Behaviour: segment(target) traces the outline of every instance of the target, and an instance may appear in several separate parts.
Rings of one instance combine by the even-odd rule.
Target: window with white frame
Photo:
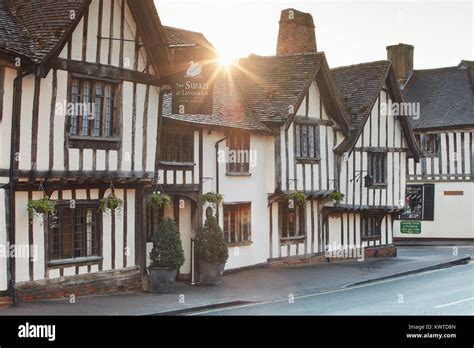
[[[251,242],[251,203],[242,203],[240,204],[224,204],[224,234],[225,238],[229,244]]]

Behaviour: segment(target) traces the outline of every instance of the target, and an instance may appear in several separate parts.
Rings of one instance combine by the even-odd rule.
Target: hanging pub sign
[[[177,69],[178,72],[173,75],[172,82],[173,86],[172,109],[172,114],[188,114],[186,115],[201,114],[208,115],[212,114],[212,106],[213,92],[212,77],[217,65],[215,62],[207,58],[205,54],[201,54],[197,49],[192,50],[184,50],[180,52],[179,56],[174,57],[178,60]]]
[[[401,219],[419,220],[423,218],[423,185],[408,185],[406,189],[406,199],[405,210],[400,216]]]

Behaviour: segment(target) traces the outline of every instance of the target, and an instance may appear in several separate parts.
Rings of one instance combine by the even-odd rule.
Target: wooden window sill
[[[48,266],[52,267],[61,266],[70,266],[83,264],[92,263],[97,263],[99,262],[104,258],[100,256],[92,256],[90,257],[84,257],[74,258],[68,259],[54,260],[48,262]]]
[[[370,189],[386,189],[388,185],[389,184],[373,184],[373,185],[368,188]]]
[[[382,237],[379,235],[377,236],[362,236],[362,241],[371,241],[378,240]]]
[[[318,164],[320,161],[320,159],[312,158],[304,158],[300,157],[296,159],[296,160],[298,164]]]
[[[252,245],[254,243],[251,241],[243,241],[241,242],[227,243],[228,248],[229,247],[233,247],[248,246]]]
[[[165,167],[194,167],[196,164],[192,162],[184,162],[166,161],[159,161],[159,164]]]
[[[120,138],[112,137],[100,137],[88,136],[68,135],[67,140],[68,138],[68,144],[70,148],[86,148],[90,149],[111,150],[119,150],[121,142]]]
[[[251,176],[251,173],[247,172],[226,172],[226,176]]]
[[[283,237],[279,240],[282,242],[288,242],[301,240],[305,240],[306,238],[306,236],[296,236],[294,237]]]

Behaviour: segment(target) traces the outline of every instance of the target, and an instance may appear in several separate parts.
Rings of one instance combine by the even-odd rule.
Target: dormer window
[[[429,156],[438,156],[439,152],[439,135],[437,134],[424,134],[421,139],[421,144],[423,152],[424,155]]]
[[[319,142],[319,126],[316,124],[299,123],[295,123],[295,142],[296,158],[299,160],[320,160]]]

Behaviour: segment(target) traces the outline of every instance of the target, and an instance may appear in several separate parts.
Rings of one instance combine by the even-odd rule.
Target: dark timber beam
[[[156,76],[132,70],[109,66],[102,65],[94,63],[80,61],[61,59],[63,58],[58,58],[53,66],[55,69],[64,70],[74,73],[81,74],[98,78],[129,81],[147,85],[159,86],[162,84],[162,80]]]

